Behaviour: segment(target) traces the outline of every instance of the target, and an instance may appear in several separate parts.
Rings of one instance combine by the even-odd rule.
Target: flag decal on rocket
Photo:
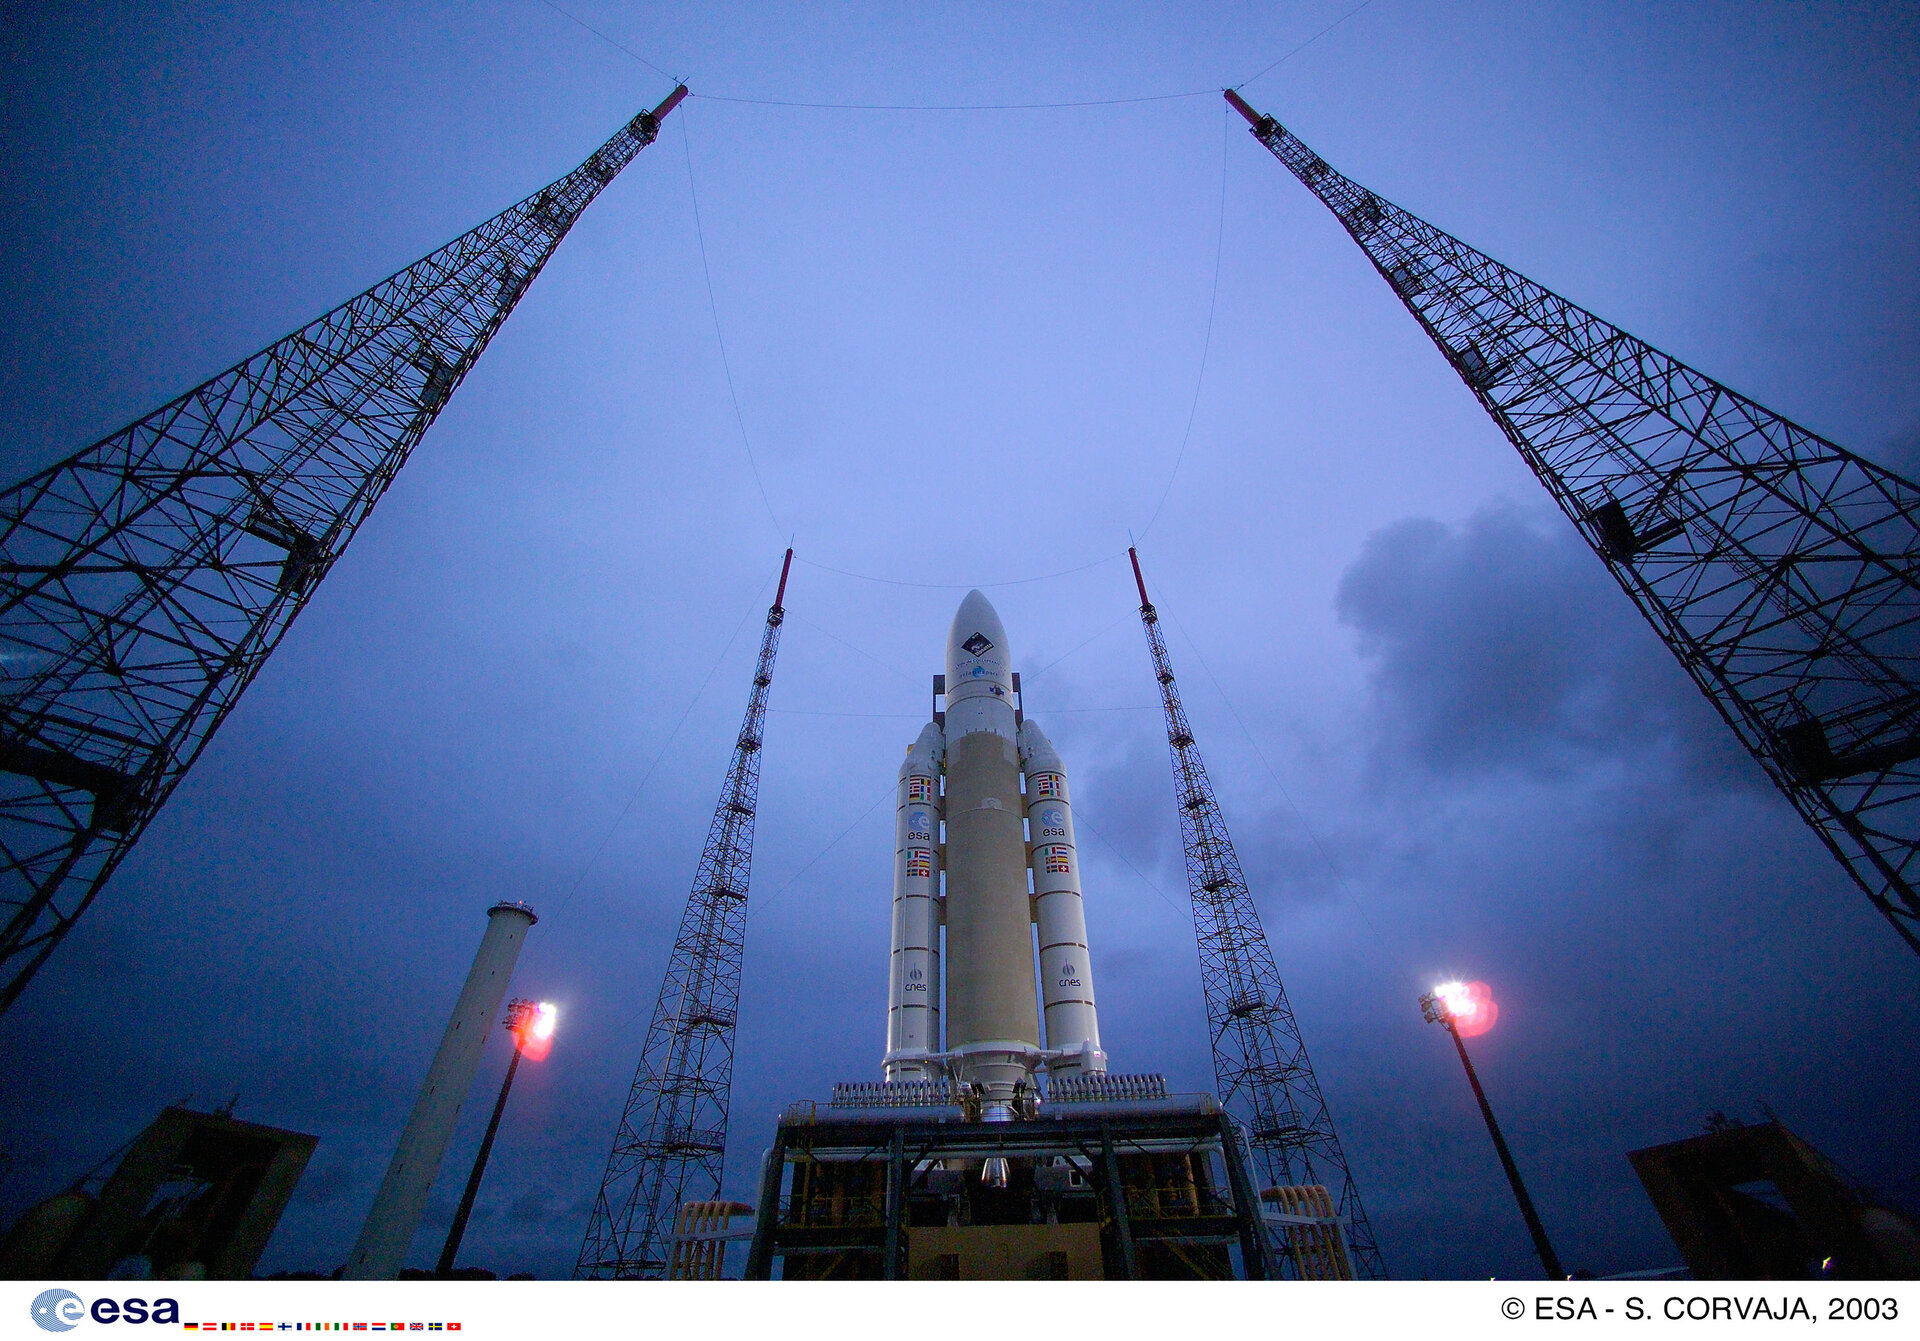
[[[995,645],[980,632],[976,632],[960,646],[971,656],[978,657]]]

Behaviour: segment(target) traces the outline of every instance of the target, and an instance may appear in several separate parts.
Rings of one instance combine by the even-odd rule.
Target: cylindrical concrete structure
[[[1070,793],[1062,759],[1042,730],[1030,717],[1020,727],[1020,755],[1026,777],[1026,804],[1038,942],[1040,980],[1048,1052],[1073,1054],[1054,1057],[1049,1063],[1050,1074],[1056,1077],[1106,1071],[1106,1056],[1101,1052]]]
[[[1009,1117],[1016,1084],[1031,1088],[1040,1053],[1039,1018],[1035,1000],[1031,908],[1010,658],[1004,626],[989,602],[977,589],[965,597],[951,626],[946,653],[946,1026],[951,1075],[984,1088],[988,1117]]]
[[[926,1080],[936,1075],[925,1059],[940,1048],[939,904],[940,779],[945,739],[938,724],[929,722],[910,749],[899,771],[889,1011],[884,1075],[888,1081]]]
[[[358,1239],[345,1266],[344,1277],[351,1279],[395,1279],[399,1274],[466,1095],[476,1077],[487,1032],[496,1020],[527,931],[538,919],[525,903],[502,902],[489,909],[487,929],[423,1086]]]

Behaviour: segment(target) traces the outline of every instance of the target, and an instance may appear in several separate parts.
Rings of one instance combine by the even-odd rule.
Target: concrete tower
[[[397,1279],[462,1106],[476,1075],[488,1029],[498,1014],[527,932],[537,919],[532,909],[522,902],[502,902],[489,909],[487,929],[433,1062],[363,1228],[345,1266],[347,1279]]]

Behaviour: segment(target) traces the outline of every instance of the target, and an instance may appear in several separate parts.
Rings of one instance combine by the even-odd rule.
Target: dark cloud
[[[1628,1149],[1683,1137],[1716,1105],[1754,1118],[1764,1103],[1846,1165],[1910,1202],[1920,1191],[1880,1124],[1915,1071],[1911,1052],[1874,1040],[1869,1022],[1911,995],[1886,928],[1724,726],[1570,526],[1555,514],[1504,504],[1481,509],[1457,525],[1412,517],[1371,535],[1339,584],[1337,606],[1367,665],[1368,707],[1356,733],[1368,752],[1361,797],[1334,803],[1356,887],[1416,974],[1487,977],[1506,1006],[1500,1028],[1475,1045],[1536,1196],[1570,1260],[1613,1271],[1674,1256],[1623,1156]],[[1402,1249],[1402,1268],[1446,1274],[1445,1254],[1419,1242],[1413,1226],[1437,1204],[1469,1204],[1476,1222],[1514,1223],[1463,1087],[1429,1039],[1407,1038],[1428,1053],[1412,1072],[1370,1076],[1371,1098],[1350,1124],[1382,1189],[1375,1212]],[[1444,1141],[1367,1143],[1382,1115],[1422,1108]],[[1525,1270],[1524,1246],[1514,1240],[1504,1270]],[[1800,1020],[1823,1021],[1811,1038]]]
[[[1172,808],[1173,784],[1161,729],[1156,716],[1152,732],[1135,732],[1122,739],[1118,760],[1104,765],[1097,757],[1089,760],[1089,767],[1076,770],[1073,781],[1077,820],[1088,828],[1091,846],[1126,860],[1144,878],[1176,890],[1184,888],[1180,833]],[[1070,743],[1083,744],[1085,736]]]
[[[1360,652],[1370,664],[1376,716],[1376,761],[1385,773],[1413,765],[1432,775],[1528,774],[1551,777],[1612,762],[1632,771],[1704,773],[1722,785],[1747,786],[1751,774],[1735,767],[1723,728],[1667,650],[1613,583],[1591,551],[1559,516],[1499,504],[1477,512],[1456,528],[1428,518],[1409,518],[1372,535],[1338,586],[1337,612],[1358,634]]]
[[[520,1225],[536,1225],[549,1223],[565,1211],[549,1189],[544,1187],[535,1187],[523,1192],[512,1201],[506,1213],[508,1220]]]

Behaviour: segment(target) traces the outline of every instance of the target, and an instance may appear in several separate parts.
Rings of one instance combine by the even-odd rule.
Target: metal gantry
[[[1326,205],[1370,259],[1743,744],[1910,947],[1920,951],[1920,677],[1920,487],[1794,424],[1569,302],[1338,173],[1282,125],[1226,92],[1259,141]]]
[[[686,95],[682,86],[652,111],[638,114],[574,171],[250,358],[68,459],[0,494],[0,969],[0,1011],[5,1011],[82,915],[230,711],[444,405],[586,206],[656,136],[660,119]]]
[[[1383,1280],[1386,1270],[1283,985],[1260,918],[1183,707],[1156,610],[1148,598],[1136,553],[1130,549],[1144,626],[1166,722],[1211,1040],[1218,1099],[1244,1125],[1264,1187],[1325,1185],[1346,1225],[1350,1255],[1357,1276]]]
[[[784,613],[782,600],[793,553],[789,548],[766,622],[748,705],[716,808],[578,1258],[574,1278],[663,1278],[667,1273],[676,1218],[684,1202],[717,1199],[722,1183],[762,745],[768,698]]]

